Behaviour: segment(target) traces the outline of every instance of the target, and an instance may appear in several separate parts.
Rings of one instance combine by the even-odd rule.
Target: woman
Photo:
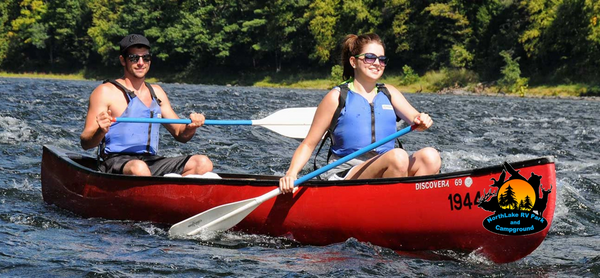
[[[338,159],[387,136],[396,132],[396,115],[420,131],[428,129],[434,123],[428,114],[417,111],[395,87],[385,84],[390,96],[386,96],[382,90],[378,90],[377,81],[381,78],[387,62],[383,43],[377,34],[358,35],[347,35],[342,44],[343,77],[346,81],[348,91],[345,105],[339,113],[339,117],[332,135],[332,159]],[[395,142],[391,141],[366,154],[351,160],[323,174],[324,178],[329,180],[401,177],[434,174],[439,172],[441,161],[439,153],[432,147],[424,148],[410,155],[403,149],[393,147]],[[283,194],[293,192],[296,176],[306,163],[317,145],[330,126],[340,100],[340,87],[335,87],[323,99],[318,107],[309,133],[295,152],[286,175],[280,179],[280,188]]]

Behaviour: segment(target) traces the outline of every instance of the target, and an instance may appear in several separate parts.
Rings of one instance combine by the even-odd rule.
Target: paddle
[[[257,120],[205,120],[205,125],[259,125],[287,137],[294,138],[305,138],[310,128],[317,107],[303,107],[301,108],[291,108],[279,110],[263,119]],[[177,124],[187,124],[191,123],[191,119],[177,119],[155,118],[131,118],[117,117],[112,122],[146,123]]]
[[[202,230],[208,231],[227,230],[238,224],[242,220],[263,202],[281,194],[280,188],[277,188],[261,196],[254,198],[218,206],[198,214],[173,225],[169,231],[170,236],[177,236],[192,235],[196,234]],[[294,187],[329,170],[338,166],[371,150],[407,133],[413,130],[415,126],[409,126],[386,137],[336,161],[306,175],[298,179],[294,183]]]

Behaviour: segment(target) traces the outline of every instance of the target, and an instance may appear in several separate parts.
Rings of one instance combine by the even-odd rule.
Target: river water
[[[170,239],[167,234],[168,226],[151,223],[84,218],[45,203],[42,199],[40,173],[42,146],[48,144],[71,150],[79,150],[79,138],[90,92],[101,82],[0,78],[0,251],[0,276],[51,277],[62,276],[115,277],[158,277],[167,276],[242,277],[265,276],[307,277],[324,276],[488,276],[597,277],[600,273],[600,178],[599,153],[600,100],[551,99],[423,94],[406,94],[407,99],[418,109],[430,113],[436,123],[427,132],[413,132],[400,138],[408,151],[431,145],[440,150],[443,161],[442,172],[449,172],[544,156],[555,156],[557,175],[557,203],[555,217],[548,236],[538,249],[521,261],[498,265],[474,255],[455,255],[454,260],[432,261],[399,255],[390,250],[352,239],[328,246],[305,246],[287,239],[230,232],[205,240]],[[280,175],[284,173],[298,142],[257,126],[210,126],[200,129],[201,134],[186,144],[177,143],[162,129],[160,153],[168,156],[192,153],[207,153],[214,162],[216,172]],[[204,113],[208,119],[261,119],[281,108],[315,106],[326,92],[318,90],[281,89],[173,84],[162,84],[179,116],[186,117],[193,111]],[[311,172],[308,165],[303,173]]]

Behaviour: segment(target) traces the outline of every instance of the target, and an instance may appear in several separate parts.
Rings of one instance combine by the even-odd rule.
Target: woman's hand
[[[416,125],[416,129],[420,131],[423,131],[429,128],[433,123],[433,121],[430,116],[426,113],[421,113],[413,119],[413,124]]]
[[[283,194],[290,193],[294,193],[297,189],[297,187],[294,187],[294,183],[297,178],[295,175],[287,175],[283,177],[281,177],[279,183],[279,187],[282,193]]]

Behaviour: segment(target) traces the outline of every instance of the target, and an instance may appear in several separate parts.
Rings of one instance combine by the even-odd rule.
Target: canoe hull
[[[469,171],[414,178],[327,182],[323,181],[309,181],[300,186],[297,193],[278,196],[263,203],[233,229],[249,233],[291,237],[302,244],[325,245],[344,241],[351,238],[400,251],[453,250],[480,253],[497,263],[511,262],[523,258],[535,250],[545,238],[551,225],[554,214],[556,190],[554,163],[550,157],[509,164],[515,175],[531,180],[530,176],[540,176],[538,194],[530,199],[541,203],[544,195],[545,208],[539,215],[548,223],[543,229],[530,234],[513,234],[505,235],[486,229],[483,224],[486,218],[500,213],[481,208],[478,203],[485,194],[500,190],[498,181],[511,176],[503,165]],[[138,177],[104,174],[93,171],[93,158],[45,145],[42,162],[42,190],[45,201],[85,217],[143,221],[172,224],[219,205],[256,197],[275,189],[279,178],[272,176],[234,175],[221,174],[224,179],[202,179],[155,177]],[[486,207],[490,202],[479,204]]]

